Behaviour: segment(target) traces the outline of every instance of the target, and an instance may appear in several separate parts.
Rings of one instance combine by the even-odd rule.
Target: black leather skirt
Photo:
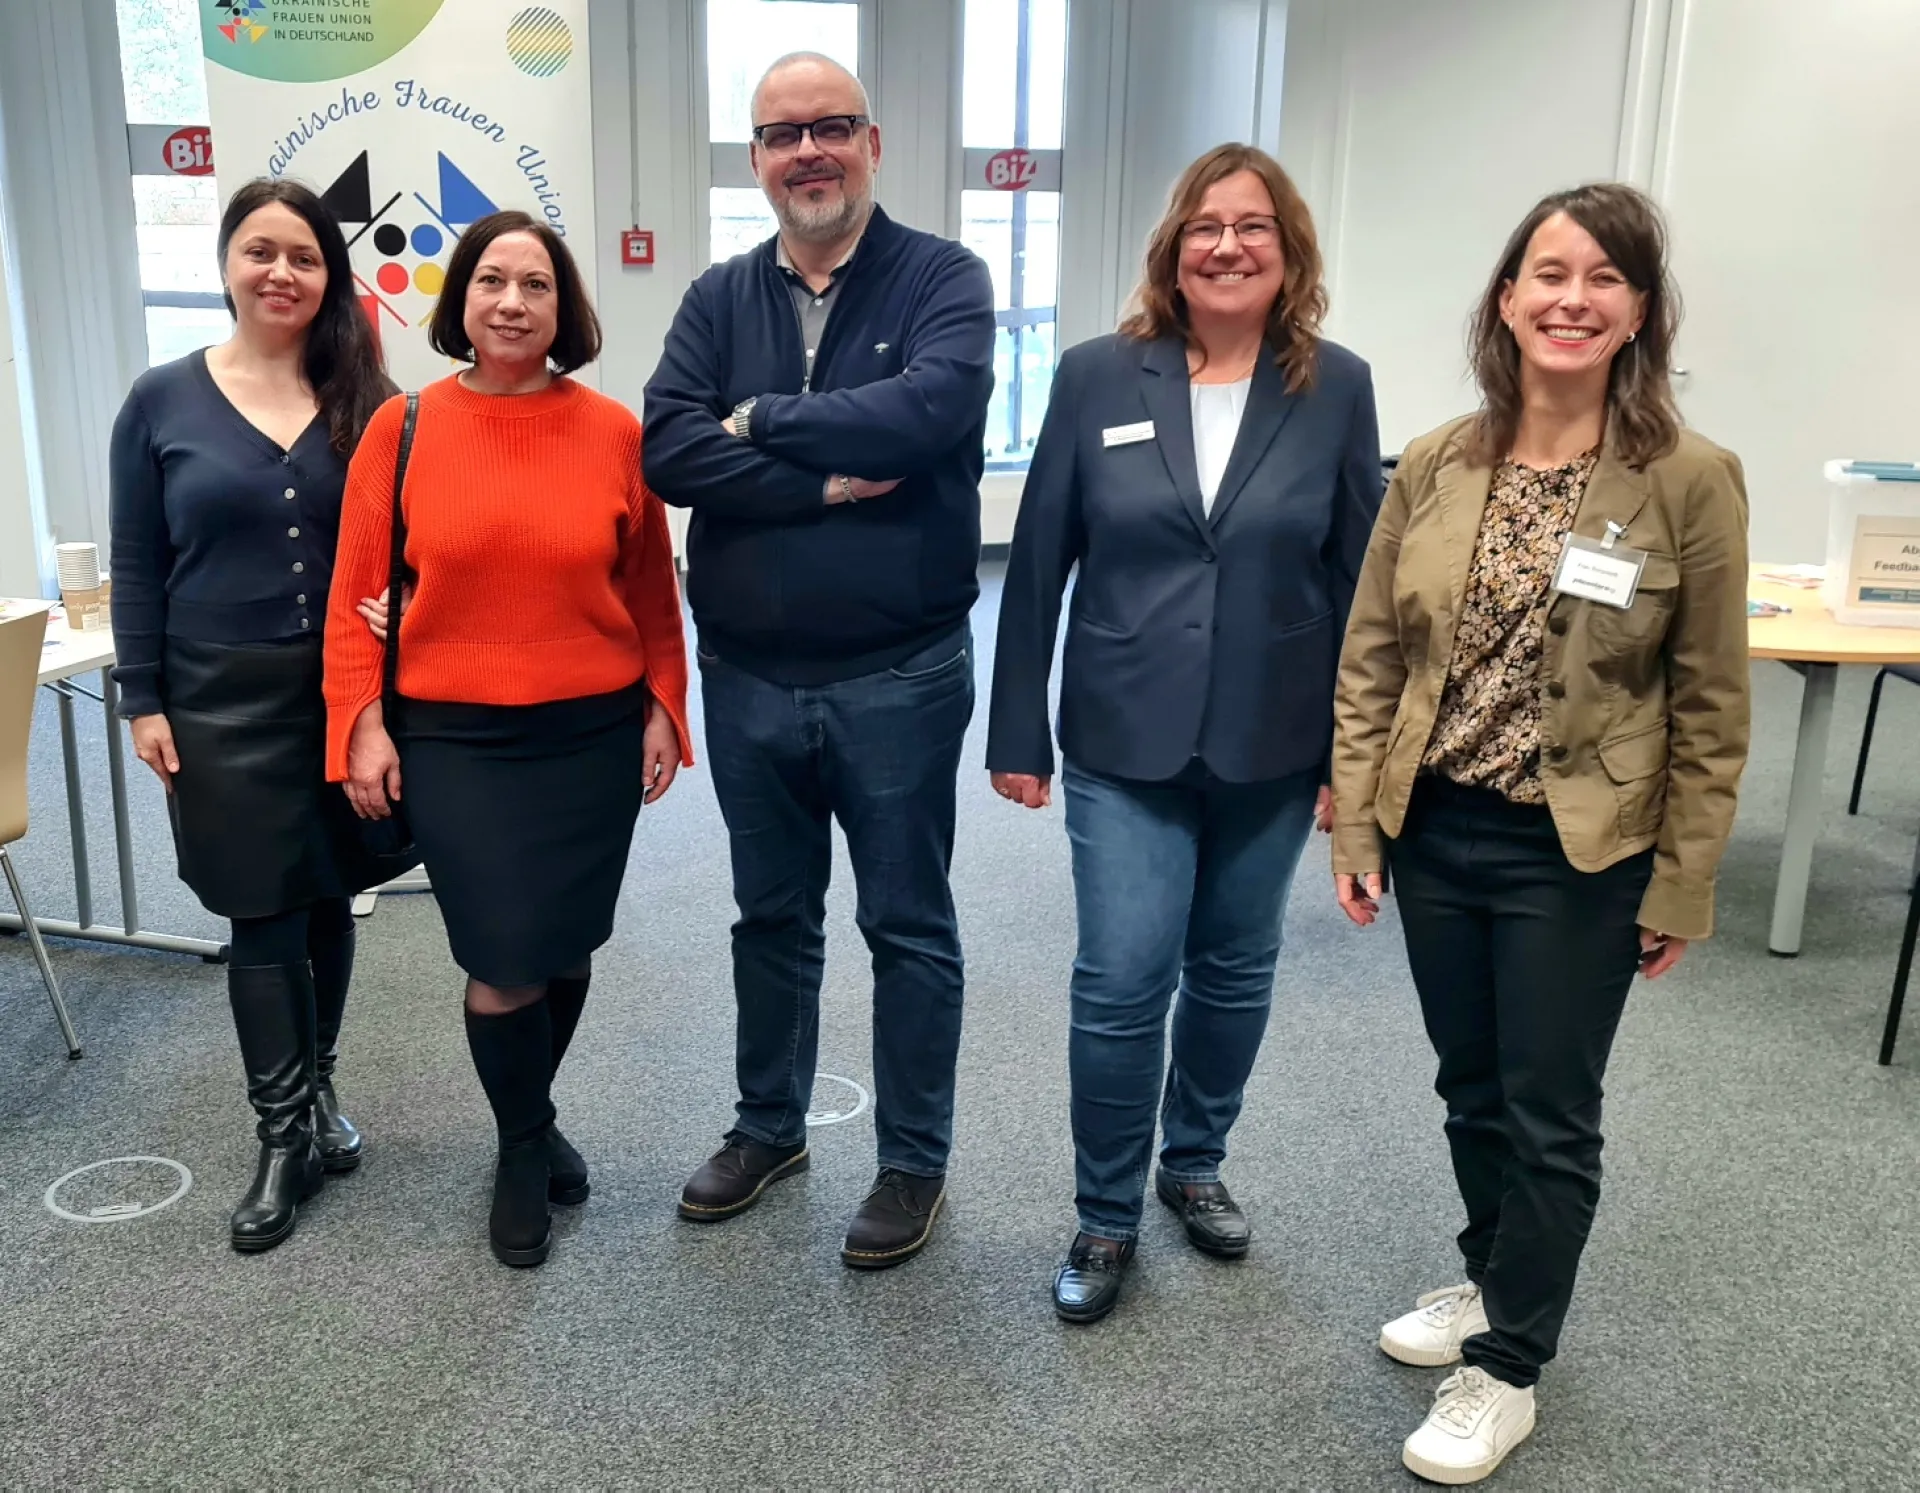
[[[168,803],[181,878],[209,911],[229,919],[272,916],[375,886],[389,874],[363,848],[357,819],[341,788],[324,780],[326,714],[322,693],[322,646],[320,638],[256,644],[212,644],[167,638],[162,673],[165,709],[181,765]]]

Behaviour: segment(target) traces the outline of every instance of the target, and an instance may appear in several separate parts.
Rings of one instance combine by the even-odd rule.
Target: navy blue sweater
[[[166,636],[211,643],[257,643],[318,636],[324,628],[346,471],[346,460],[331,448],[326,419],[318,415],[289,450],[283,450],[242,416],[215,385],[201,350],[141,375],[116,419],[109,448],[112,618],[122,715],[132,717],[164,711],[163,649]]]
[[[799,315],[770,241],[703,273],[683,299],[645,397],[643,459],[646,482],[666,502],[693,510],[688,549],[689,598],[703,650],[780,684],[822,684],[888,668],[961,624],[976,598],[980,537],[979,492],[996,328],[992,284],[984,262],[956,242],[898,225],[876,208],[831,305],[808,390]],[[831,474],[902,482],[891,493],[856,504],[825,504],[824,481]],[[734,438],[720,423],[738,403],[756,397],[747,439]]]

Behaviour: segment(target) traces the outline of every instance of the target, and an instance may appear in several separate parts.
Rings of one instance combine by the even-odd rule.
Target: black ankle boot
[[[312,1109],[314,1094],[314,1006],[310,970],[303,965],[228,968],[229,994],[251,1102],[258,1117],[257,1132],[261,1146],[254,1182],[230,1218],[231,1243],[241,1253],[273,1249],[295,1230],[298,1206],[318,1191],[325,1177],[313,1142]]]
[[[540,1266],[551,1250],[551,1225],[547,1199],[550,1183],[545,1134],[529,1140],[502,1145],[498,1156],[489,1221],[490,1249],[501,1263],[514,1267]]]
[[[309,945],[315,1000],[316,1032],[316,1083],[314,1105],[315,1144],[324,1169],[330,1173],[348,1173],[359,1166],[365,1144],[360,1130],[341,1113],[332,1082],[346,1000],[354,966],[356,931],[351,925],[342,934],[310,938]]]
[[[548,1195],[551,1202],[562,1205],[576,1205],[586,1201],[591,1191],[589,1170],[586,1161],[555,1125],[549,1128],[546,1139],[547,1157],[550,1177]]]
[[[581,1018],[591,979],[590,971],[584,976],[555,976],[548,981],[546,1000],[550,1014],[552,1055],[551,1072],[556,1076]],[[555,1125],[549,1132],[548,1157],[550,1176],[549,1199],[556,1204],[572,1205],[584,1202],[591,1192],[588,1164]]]
[[[545,1261],[551,1246],[548,1147],[554,1114],[550,1099],[552,1029],[546,1000],[539,1000],[506,1014],[465,1013],[465,1024],[474,1064],[495,1115],[500,1145],[489,1224],[490,1244],[497,1259],[511,1266],[535,1266]]]

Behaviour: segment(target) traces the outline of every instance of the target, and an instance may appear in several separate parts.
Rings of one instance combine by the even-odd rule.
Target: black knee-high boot
[[[549,1008],[552,1034],[552,1072],[556,1076],[581,1018],[591,979],[591,972],[579,976],[555,976],[547,982],[546,1004]],[[550,1201],[569,1206],[584,1202],[591,1192],[588,1164],[556,1126],[549,1133]]]
[[[548,1137],[555,1114],[550,1100],[552,1028],[544,998],[505,1014],[464,1013],[472,1059],[497,1121],[499,1148],[489,1229],[492,1250],[502,1263],[518,1267],[542,1264],[550,1250]]]
[[[354,965],[356,932],[350,922],[343,932],[310,931],[308,942],[315,998],[316,1036],[316,1081],[314,1105],[315,1144],[325,1171],[332,1173],[350,1172],[360,1164],[364,1145],[362,1134],[341,1112],[332,1082],[338,1054],[338,1042]]]
[[[298,1206],[320,1189],[324,1175],[314,1143],[312,1113],[315,1085],[315,1021],[313,987],[307,964],[228,967],[230,1001],[244,1065],[249,1099],[257,1113],[260,1150],[254,1181],[230,1219],[231,1238],[234,1249],[252,1253],[275,1247],[294,1231]]]

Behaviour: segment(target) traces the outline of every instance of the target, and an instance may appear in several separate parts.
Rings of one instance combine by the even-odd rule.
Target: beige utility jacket
[[[1625,610],[1556,593],[1550,602],[1542,662],[1541,778],[1563,847],[1575,868],[1594,872],[1653,845],[1654,874],[1642,905],[1640,924],[1673,937],[1696,939],[1711,933],[1716,870],[1734,818],[1738,785],[1748,750],[1750,709],[1746,619],[1748,503],[1737,457],[1685,430],[1674,451],[1637,472],[1622,464],[1609,441],[1592,473],[1577,512],[1574,533],[1602,540],[1610,520],[1624,530],[1617,543],[1648,554],[1633,604]],[[1492,472],[1464,455],[1470,417],[1446,425],[1408,445],[1385,497],[1354,599],[1336,687],[1334,871],[1352,873],[1383,869],[1382,836],[1398,837],[1443,692]]]

